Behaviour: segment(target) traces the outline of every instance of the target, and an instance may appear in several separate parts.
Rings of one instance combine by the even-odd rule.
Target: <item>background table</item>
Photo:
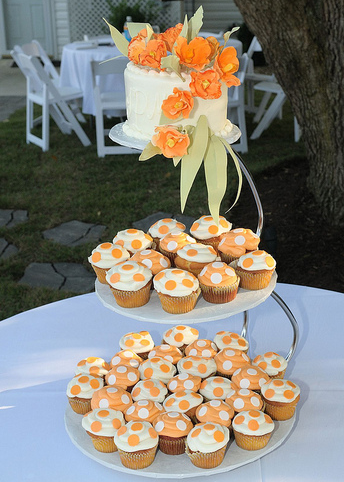
[[[103,307],[96,295],[92,293],[44,306],[0,322],[0,410],[1,446],[0,456],[1,480],[12,482],[37,481],[62,482],[93,482],[97,480],[104,482],[142,482],[146,480],[135,473],[126,475],[109,469],[86,457],[72,443],[64,429],[64,413],[67,405],[66,388],[78,361],[88,356],[99,356],[108,360],[119,350],[118,339],[128,331],[149,330],[156,344],[160,343],[162,333],[168,328],[164,325],[140,322],[119,315]],[[344,326],[341,318],[344,311],[344,294],[298,286],[277,284],[276,291],[287,303],[300,324],[300,339],[298,347],[287,369],[286,376],[301,386],[301,399],[298,406],[295,426],[282,446],[258,461],[227,473],[212,476],[212,482],[296,482],[300,481],[329,482],[343,480],[344,460],[342,455],[344,440],[343,404],[344,400],[344,363],[343,346]],[[248,336],[251,357],[271,350],[286,355],[292,340],[292,330],[285,315],[274,300],[270,298],[262,304],[250,311],[250,328]],[[229,319],[194,325],[200,331],[200,337],[213,337],[216,332],[224,329],[241,331],[242,314]]]

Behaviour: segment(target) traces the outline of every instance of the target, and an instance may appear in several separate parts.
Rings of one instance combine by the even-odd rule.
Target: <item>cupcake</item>
[[[299,386],[289,380],[277,379],[273,379],[261,387],[261,392],[262,398],[265,403],[265,411],[275,420],[281,421],[290,419],[294,414],[298,402],[300,398],[300,390]]]
[[[157,274],[153,279],[154,287],[159,297],[163,310],[169,313],[176,314],[186,313],[192,310],[195,306],[200,293],[199,283],[196,277],[190,273],[184,270],[174,269],[166,269]]]
[[[237,369],[242,367],[246,365],[250,365],[250,358],[242,351],[233,349],[225,348],[219,351],[214,358],[217,368],[217,374],[225,377],[230,378]]]
[[[215,334],[214,341],[220,351],[225,348],[230,348],[240,350],[247,354],[249,348],[249,344],[247,340],[243,337],[235,333],[228,331],[221,331]]]
[[[267,287],[275,270],[276,263],[272,256],[262,250],[257,250],[247,253],[239,258],[236,265],[235,270],[240,279],[240,287],[249,290],[259,290]]]
[[[153,339],[148,331],[142,331],[138,332],[132,332],[128,333],[121,337],[119,344],[122,350],[130,349],[132,351],[136,354],[143,360],[147,359],[149,352],[153,349],[154,345]]]
[[[159,251],[170,260],[172,266],[174,266],[174,261],[177,255],[177,251],[181,249],[184,246],[191,243],[196,243],[195,239],[186,233],[181,231],[172,232],[163,237],[160,241],[159,246]]]
[[[257,393],[251,390],[247,389],[240,389],[231,394],[226,397],[225,402],[229,405],[233,407],[235,413],[239,413],[243,411],[254,410],[263,410],[263,402],[261,396]]]
[[[115,354],[112,358],[110,362],[110,367],[112,368],[118,365],[125,365],[137,368],[143,360],[141,357],[132,350],[128,349],[123,349]]]
[[[132,421],[147,421],[151,423],[156,419],[158,415],[164,411],[162,405],[158,402],[150,400],[138,400],[126,410],[125,415],[125,419],[127,422]]]
[[[257,250],[260,240],[259,236],[249,229],[237,228],[221,235],[221,239],[218,246],[218,251],[222,261],[228,264],[250,251]]]
[[[247,450],[258,450],[264,448],[268,442],[274,429],[274,423],[269,415],[257,410],[250,410],[248,411],[244,411],[236,415],[233,420],[232,423],[236,444],[241,448]]]
[[[204,398],[205,401],[208,401],[216,399],[220,399],[225,400],[227,396],[233,393],[237,387],[228,379],[223,377],[217,376],[212,376],[214,377],[209,377],[203,380],[200,387],[199,392]]]
[[[231,379],[234,384],[239,388],[246,388],[260,393],[261,386],[270,381],[270,377],[268,376],[266,372],[258,367],[247,364],[241,368],[237,369],[233,374]]]
[[[123,412],[124,412],[133,404],[131,396],[127,391],[120,387],[110,386],[107,386],[95,391],[92,397],[91,403],[91,407],[93,410],[97,408],[109,408]]]
[[[205,266],[198,276],[203,298],[210,303],[226,303],[235,299],[239,285],[239,278],[233,268],[222,262],[216,261]]]
[[[170,455],[177,455],[185,453],[185,448],[186,438],[188,434],[193,427],[193,425],[189,417],[183,413],[177,412],[165,412],[161,414],[154,420],[153,425],[159,436],[159,449],[164,453]]]
[[[159,380],[151,378],[153,379],[140,380],[133,388],[131,394],[133,401],[144,400],[150,400],[162,403],[167,395],[168,391],[165,384]]]
[[[203,396],[200,394],[191,390],[182,390],[173,393],[167,397],[163,403],[163,406],[166,412],[175,412],[185,413],[190,419],[196,423],[195,415],[197,407],[203,402]]]
[[[148,358],[159,357],[164,359],[168,361],[174,365],[178,364],[177,363],[182,357],[183,356],[180,350],[176,347],[171,345],[165,344],[160,344],[162,345],[155,346],[150,353],[149,352]]]
[[[106,278],[115,299],[118,305],[125,308],[133,308],[145,305],[150,300],[150,292],[152,280],[152,273],[147,267],[134,261],[129,260],[114,266],[106,273]]]
[[[100,452],[107,453],[111,453],[117,451],[117,448],[114,442],[114,436],[116,431],[125,424],[124,420],[123,413],[119,411],[111,409],[99,409],[99,408],[91,411],[84,415],[82,422],[82,426],[91,438],[95,449]]]
[[[136,252],[151,248],[153,244],[153,239],[147,234],[140,230],[136,229],[127,229],[118,232],[114,238],[112,243],[119,245],[123,247],[128,251],[130,255],[134,255]]]
[[[107,374],[111,367],[103,358],[97,357],[88,357],[78,362],[75,372],[76,375],[82,373],[87,375],[91,375],[95,377],[103,377]]]
[[[186,452],[193,465],[205,469],[214,468],[220,465],[223,461],[226,449],[229,439],[229,429],[221,424],[207,422],[198,424],[190,431],[187,437],[186,448]]]
[[[184,224],[174,219],[168,218],[164,218],[156,222],[149,228],[148,233],[153,239],[153,241],[156,245],[156,249],[159,249],[160,240],[168,234],[178,232],[185,231],[186,227]]]
[[[146,360],[139,366],[139,370],[141,379],[151,379],[151,378],[159,380],[166,384],[175,375],[176,371],[176,367],[169,361],[159,357],[154,357]]]
[[[201,385],[202,378],[198,376],[191,375],[187,373],[180,373],[171,378],[167,385],[168,390],[173,393],[182,390],[191,390],[197,392]]]
[[[219,216],[219,225],[216,224],[212,216],[208,215],[203,215],[193,223],[190,230],[190,234],[197,240],[195,241],[205,244],[210,245],[217,251],[220,240],[220,236],[225,233],[231,230],[232,224],[226,220],[223,216]]]
[[[96,274],[99,281],[103,284],[107,284],[106,278],[106,274],[108,270],[114,266],[119,263],[127,260],[130,256],[129,252],[124,248],[122,246],[107,242],[99,245],[93,250],[91,255],[88,260]]]
[[[114,436],[114,441],[117,447],[121,462],[125,467],[136,470],[145,468],[149,466],[153,463],[158,445],[158,434],[149,422],[143,421],[130,421],[125,425],[118,429]]]
[[[133,255],[131,259],[144,265],[151,271],[153,276],[154,276],[164,269],[172,267],[169,259],[157,251],[152,249],[145,249],[145,250],[138,252]]]
[[[172,346],[177,346],[184,355],[184,351],[187,345],[198,339],[199,335],[198,330],[189,326],[185,325],[178,325],[165,331],[163,335],[163,342],[168,344]]]
[[[197,276],[207,264],[215,261],[217,257],[217,254],[213,247],[199,243],[192,243],[184,246],[176,252],[177,254],[174,260],[174,265],[178,268],[186,270]]]
[[[216,364],[213,358],[205,358],[192,356],[182,358],[178,363],[177,368],[179,373],[187,373],[194,376],[198,376],[203,379],[215,375],[216,371]]]
[[[112,368],[108,373],[105,378],[107,385],[119,387],[123,388],[130,393],[134,385],[138,382],[140,378],[140,374],[138,369],[130,366],[124,365],[119,364]]]
[[[231,424],[232,419],[234,416],[234,412],[233,408],[222,400],[214,399],[202,404],[197,408],[196,412],[196,416],[197,420],[201,423],[209,422],[213,423],[217,423],[226,427],[229,428]]]
[[[95,392],[100,389],[104,386],[104,382],[102,378],[92,376],[81,373],[73,377],[73,379],[68,383],[66,392],[70,405],[74,412],[84,415],[91,410],[91,400]]]
[[[214,342],[210,340],[206,339],[199,339],[189,344],[185,349],[185,356],[199,356],[205,358],[213,358],[217,353],[217,348]]]
[[[287,366],[287,362],[285,358],[281,356],[274,352],[268,352],[262,355],[257,355],[252,362],[252,365],[257,366],[262,369],[268,374],[270,378],[276,378],[283,379]]]

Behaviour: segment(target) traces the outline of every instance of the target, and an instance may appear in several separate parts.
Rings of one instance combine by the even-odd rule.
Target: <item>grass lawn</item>
[[[180,213],[179,196],[179,168],[174,168],[172,161],[157,157],[145,162],[138,162],[138,155],[108,156],[101,159],[97,157],[95,139],[95,127],[91,125],[91,118],[85,128],[94,145],[84,148],[75,135],[63,135],[53,123],[51,129],[50,150],[44,154],[39,147],[25,143],[25,109],[18,111],[7,121],[0,123],[0,209],[20,209],[28,211],[29,221],[10,229],[0,227],[0,237],[15,245],[19,250],[18,254],[8,260],[0,261],[0,320],[21,312],[54,301],[75,295],[48,289],[25,287],[17,283],[23,275],[26,267],[32,262],[70,262],[81,263],[90,270],[87,259],[94,245],[87,245],[72,248],[64,247],[43,239],[42,232],[67,221],[76,220],[108,226],[101,241],[111,241],[118,230],[129,228],[133,222],[157,211]],[[268,130],[257,140],[249,142],[249,152],[242,156],[252,175],[258,176],[268,168],[295,158],[305,157],[303,143],[294,143],[293,130],[293,115],[287,103],[283,113],[283,120],[275,120]],[[192,188],[184,214],[195,217],[208,213],[206,191],[202,168]],[[236,194],[237,176],[229,161],[228,176],[228,189],[222,205],[222,215],[232,203]],[[253,131],[252,116],[247,117],[248,136]],[[237,227],[241,220],[234,220],[227,216]]]

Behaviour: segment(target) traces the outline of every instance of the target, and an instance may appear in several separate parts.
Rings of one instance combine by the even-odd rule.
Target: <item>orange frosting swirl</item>
[[[218,376],[212,376],[214,377],[209,377],[202,381],[199,393],[207,399],[209,400],[216,399],[223,399],[223,400],[237,388],[234,383],[227,378]]]
[[[186,389],[196,392],[198,391],[201,385],[202,377],[192,375],[188,373],[180,373],[172,378],[168,383],[167,386],[170,392],[175,392]]]
[[[165,412],[157,416],[153,423],[153,425],[159,436],[160,435],[176,438],[182,437],[187,435],[193,427],[193,425],[189,417],[183,413],[177,412],[171,411],[173,412]]]
[[[164,269],[170,268],[171,264],[169,259],[158,252],[154,250],[150,249],[145,249],[145,250],[138,252],[133,255],[131,259],[145,265],[149,269],[150,269],[153,275],[155,275]]]
[[[108,385],[115,385],[122,388],[126,389],[133,386],[140,380],[140,375],[139,370],[131,366],[125,365],[120,364],[113,367],[108,373],[105,378]]]
[[[227,427],[231,426],[231,420],[234,416],[234,412],[233,408],[222,400],[212,400],[202,404],[196,409],[196,416],[199,422],[209,422],[218,423]]]
[[[133,402],[131,396],[127,391],[120,387],[110,386],[106,386],[94,392],[91,402],[91,409],[100,408],[110,408],[116,410],[124,412]]]
[[[182,358],[182,354],[181,352],[177,347],[166,344],[160,344],[162,345],[155,346],[150,353],[149,352],[148,358],[159,357],[164,359],[167,360],[173,364],[175,364]]]
[[[198,277],[201,283],[207,286],[216,286],[214,287],[222,286],[226,286],[234,284],[237,280],[237,276],[233,268],[232,268],[224,262],[216,261],[205,266],[201,272]]]
[[[163,237],[160,241],[160,248],[167,252],[175,253],[184,246],[191,243],[196,243],[195,239],[186,233],[181,231],[173,233],[175,232],[170,233]]]
[[[238,412],[250,410],[252,409],[257,410],[262,410],[263,402],[260,395],[252,390],[246,389],[240,389],[233,394],[227,397],[225,401],[228,405],[232,406],[235,411]]]
[[[129,349],[125,349],[116,353],[112,358],[110,362],[110,366],[113,367],[119,365],[119,364],[124,365],[131,366],[137,369],[143,360],[142,358],[133,351]]]
[[[223,348],[214,358],[216,364],[218,373],[221,373],[225,375],[232,375],[237,369],[249,364],[250,364],[250,359],[243,351],[229,348]]]
[[[150,400],[140,400],[135,402],[126,410],[125,415],[125,420],[128,422],[134,420],[140,421],[143,420],[147,421],[151,423],[155,420],[158,415],[163,412],[163,408],[161,404],[157,402]]]
[[[216,347],[215,343],[210,340],[206,339],[198,339],[188,345],[185,349],[185,356],[199,356],[205,358],[212,358],[216,355],[217,351],[217,347]]]
[[[219,251],[234,257],[239,257],[243,255],[248,251],[252,251],[257,249],[260,241],[260,239],[252,230],[248,229],[240,228],[235,229],[221,235],[221,240],[218,247]]]
[[[241,368],[240,368],[233,373],[232,378],[232,382],[240,388],[247,388],[251,390],[258,390],[267,382],[271,380],[267,373],[258,367],[251,365],[247,365]]]

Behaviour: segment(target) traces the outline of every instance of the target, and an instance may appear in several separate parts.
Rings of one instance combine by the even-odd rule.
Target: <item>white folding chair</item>
[[[91,142],[79,124],[68,104],[68,102],[76,99],[82,97],[82,92],[73,88],[61,89],[57,89],[44,69],[38,58],[13,50],[11,54],[27,80],[26,117],[26,142],[38,145],[44,151],[49,150],[49,128],[50,114],[63,133],[70,134],[73,129],[84,146],[89,146]],[[34,104],[40,105],[42,109],[41,124],[42,122],[42,138],[30,132],[35,124],[34,120]]]
[[[228,106],[227,113],[230,120],[238,124],[238,126],[241,131],[241,136],[238,142],[232,145],[235,150],[242,153],[246,153],[248,149],[246,125],[245,112],[245,95],[244,91],[245,85],[245,78],[249,59],[247,54],[244,54],[239,60],[239,69],[236,75],[239,79],[241,83],[239,86],[233,86],[228,89]]]
[[[102,92],[100,84],[103,76],[114,74],[119,74],[124,75],[124,71],[128,62],[128,58],[123,57],[113,60],[100,63],[97,61],[91,61],[93,90],[96,113],[96,127],[97,149],[98,157],[103,157],[108,154],[124,154],[137,153],[137,150],[127,147],[119,146],[113,143],[113,145],[105,145],[105,136],[108,136],[110,129],[105,129],[104,122],[104,115],[108,115],[114,111],[117,117],[121,118],[126,116],[126,101],[124,89],[118,90],[114,90],[110,92]]]

